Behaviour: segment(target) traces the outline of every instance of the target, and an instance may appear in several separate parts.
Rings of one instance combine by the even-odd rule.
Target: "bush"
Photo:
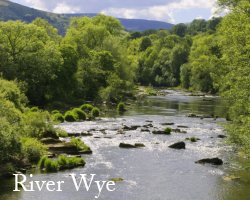
[[[91,117],[93,118],[101,116],[100,115],[100,110],[98,108],[94,107],[91,112]]]
[[[38,164],[40,169],[44,169],[48,172],[55,172],[59,170],[70,169],[74,168],[75,167],[84,166],[85,164],[85,162],[83,158],[73,157],[67,157],[64,155],[60,155],[57,159],[53,160],[45,156],[41,158]]]
[[[58,122],[59,122],[63,123],[64,121],[64,116],[60,113],[56,113],[52,115],[52,117],[53,121]]]
[[[164,130],[165,134],[169,135],[170,134],[171,134],[172,129],[168,127],[169,128],[167,128]]]
[[[156,96],[157,95],[157,91],[152,87],[147,87],[145,90],[146,94],[150,96]]]
[[[67,111],[64,116],[64,119],[68,122],[74,122],[78,120],[78,115],[75,113],[71,111]]]
[[[0,117],[0,166],[11,160],[11,159],[19,154],[21,150],[21,143],[19,142],[19,138],[17,134],[16,135],[17,131],[5,118]]]
[[[77,115],[78,119],[81,120],[86,120],[87,118],[87,114],[79,108],[76,108],[71,111],[76,115]]]
[[[23,131],[24,135],[29,137],[40,138],[47,137],[48,133],[50,135],[49,137],[56,134],[54,129],[52,120],[50,115],[47,111],[43,111],[39,110],[38,112],[34,112],[28,111],[23,114]]]
[[[86,113],[90,114],[89,113],[93,110],[92,109],[95,107],[90,104],[84,104],[79,108]]]
[[[43,169],[45,166],[45,161],[49,158],[47,156],[43,156],[39,161],[38,163],[38,167],[41,169]]]
[[[78,151],[79,150],[80,152],[80,150],[85,151],[91,151],[90,147],[85,144],[80,138],[77,138],[73,137],[70,142],[70,143],[76,147]]]
[[[68,133],[65,131],[61,129],[56,129],[56,133],[58,137],[68,137]]]
[[[29,110],[32,112],[38,112],[39,110],[39,108],[37,107],[33,107]]]
[[[56,114],[61,112],[57,110],[54,110],[50,113],[52,114]]]
[[[32,163],[36,162],[37,163],[42,156],[47,152],[47,147],[37,140],[38,139],[32,138],[22,138],[21,142],[22,144],[22,152],[25,157]]]
[[[118,113],[122,113],[126,111],[125,106],[126,105],[122,102],[120,102],[117,107],[117,111]]]
[[[14,81],[10,81],[4,80],[0,78],[0,93],[2,97],[6,100],[10,101],[11,102],[15,105],[16,108],[21,109],[27,104],[28,100],[26,96],[24,94],[20,89],[19,85]]]
[[[47,172],[54,172],[58,171],[59,167],[57,161],[54,161],[48,158],[48,160],[47,158],[44,162],[44,168],[45,168]]]

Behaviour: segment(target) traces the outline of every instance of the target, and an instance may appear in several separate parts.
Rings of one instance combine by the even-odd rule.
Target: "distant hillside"
[[[6,21],[11,20],[21,20],[26,22],[30,22],[34,20],[35,18],[39,17],[45,19],[51,23],[52,25],[58,29],[60,34],[64,34],[69,23],[70,17],[87,16],[92,17],[96,15],[97,14],[56,14],[35,9],[31,8],[15,3],[11,2],[7,0],[0,0],[0,20]],[[169,29],[173,26],[172,24],[159,21],[148,20],[138,19],[127,19],[119,18],[119,19],[125,28],[130,31],[142,31],[150,29]]]

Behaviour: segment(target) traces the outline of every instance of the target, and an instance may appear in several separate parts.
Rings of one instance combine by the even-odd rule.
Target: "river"
[[[0,181],[0,200],[93,200],[98,192],[96,187],[92,187],[88,193],[84,190],[76,191],[69,175],[73,173],[80,174],[96,174],[97,180],[108,180],[112,178],[120,177],[125,180],[116,184],[116,190],[112,192],[103,191],[98,199],[103,200],[250,200],[250,172],[249,163],[244,163],[235,157],[233,149],[225,143],[225,139],[220,139],[217,135],[226,135],[221,124],[226,123],[225,116],[226,110],[225,103],[217,97],[207,97],[191,96],[186,93],[168,90],[168,95],[164,96],[150,97],[131,105],[129,111],[122,116],[104,118],[100,120],[76,123],[64,123],[59,126],[70,133],[77,133],[91,131],[93,136],[81,138],[93,149],[93,154],[84,156],[87,163],[85,167],[56,173],[43,173],[35,172],[33,180],[54,180],[64,180],[63,192],[49,192],[45,190],[38,192],[13,192],[13,180]],[[223,166],[201,165],[195,163],[198,159],[218,157],[224,160]],[[187,133],[173,133],[169,135],[156,135],[149,133],[157,129],[161,130],[166,127],[177,128],[182,125],[181,130]],[[117,134],[124,125],[129,126],[133,125],[144,126],[150,124],[154,126],[149,128],[149,132],[144,132],[140,127],[136,130],[127,131],[123,134]],[[133,144],[140,143],[145,144],[146,148],[126,149],[118,148],[121,142]],[[180,141],[186,141],[186,150],[177,150],[171,149],[167,146]],[[212,118],[187,118],[188,113],[193,113],[201,115],[210,115],[219,116],[216,120]],[[196,137],[200,139],[196,144],[184,139],[190,137]],[[162,125],[165,123],[174,123],[174,125]],[[234,177],[232,181],[230,177]]]

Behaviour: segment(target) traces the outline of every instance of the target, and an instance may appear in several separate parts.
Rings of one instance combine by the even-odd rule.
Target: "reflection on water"
[[[108,118],[93,122],[69,123],[62,124],[59,126],[69,132],[76,133],[91,130],[94,136],[81,138],[93,149],[94,154],[89,156],[85,156],[87,164],[85,167],[58,173],[47,174],[35,173],[34,180],[54,180],[52,181],[64,180],[65,184],[61,193],[43,191],[41,192],[20,192],[16,193],[12,192],[13,188],[13,180],[3,181],[0,188],[0,200],[26,200],[41,199],[66,200],[70,199],[74,200],[93,199],[97,192],[97,190],[94,186],[89,192],[83,191],[76,192],[69,176],[72,173],[97,174],[97,179],[102,180],[108,180],[114,177],[122,177],[125,181],[116,185],[116,191],[111,193],[104,190],[99,199],[104,200],[204,200],[249,200],[250,186],[249,168],[245,167],[239,168],[241,162],[236,161],[230,148],[224,144],[223,140],[216,137],[220,134],[225,134],[218,123],[226,121],[222,118],[225,116],[225,103],[216,97],[192,97],[178,92],[168,91],[170,94],[160,97],[150,97],[131,106],[131,108],[123,117],[118,117]],[[181,129],[186,130],[187,134],[174,133],[170,136],[154,135],[147,132],[143,132],[141,128],[131,131],[126,131],[125,134],[117,134],[118,130],[125,125],[129,126],[134,125],[143,126],[152,123],[153,127],[149,128],[149,131],[157,129],[161,130],[167,127],[161,124],[166,123],[176,123],[170,127],[176,128],[180,125],[189,127]],[[215,157],[217,156],[226,161],[223,166],[215,167],[207,165],[204,166],[195,164],[196,160],[208,157]],[[179,151],[167,148],[169,145],[178,141],[185,141],[185,138],[193,136],[200,138],[200,142],[194,143],[186,141],[186,150]],[[140,149],[121,149],[118,147],[120,142],[130,143],[133,144],[137,142],[143,143],[147,147]],[[210,118],[211,119],[189,118],[185,116],[189,113],[194,113],[200,115],[209,115],[218,116],[217,120]],[[241,177],[230,182],[223,177],[232,175]]]

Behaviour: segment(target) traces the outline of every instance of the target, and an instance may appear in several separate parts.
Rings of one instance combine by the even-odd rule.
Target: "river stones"
[[[42,138],[40,141],[44,144],[52,144],[61,143],[61,140],[49,137],[50,138]]]
[[[146,146],[142,143],[135,143],[135,147],[138,148],[142,148]]]
[[[135,145],[124,143],[120,143],[119,146],[121,148],[128,148],[126,149],[132,148],[136,148]]]
[[[48,146],[49,151],[56,154],[61,154],[65,153],[70,155],[87,154],[92,154],[92,150],[90,149],[88,149],[84,151],[79,151],[76,146],[72,145],[74,144],[64,142],[64,143],[51,144],[49,145]]]
[[[130,127],[125,125],[124,127],[123,125],[123,130],[127,131],[136,130],[141,126],[136,125],[130,126]]]
[[[223,135],[218,135],[218,138],[225,139],[223,138],[227,138],[227,136]]]
[[[119,147],[122,148],[130,149],[133,148],[140,148],[145,147],[145,145],[141,143],[135,143],[134,145],[132,144],[124,143],[120,143]]]
[[[93,134],[88,132],[87,133],[83,132],[82,131],[81,136],[85,137],[92,136],[93,136]]]
[[[190,137],[192,138],[188,138],[184,139],[194,143],[197,142],[199,142],[197,141],[201,139],[194,137]]]
[[[142,132],[150,132],[150,130],[146,128],[142,128],[141,131]]]
[[[152,132],[153,134],[158,135],[169,135],[172,133],[170,132],[166,132],[165,130],[161,131],[162,130],[156,130]]]
[[[170,126],[176,124],[174,123],[161,123],[161,125],[166,126]]]
[[[218,165],[222,165],[223,163],[222,159],[218,158],[204,158],[206,159],[202,159],[195,162],[195,163],[200,164],[205,164]]]
[[[172,129],[172,132],[179,133],[181,133],[186,134],[187,132],[182,130],[178,128],[176,129]]]
[[[185,142],[179,142],[175,143],[169,146],[169,148],[178,149],[185,149],[186,147]]]
[[[180,125],[176,126],[179,128],[190,128],[188,126]]]

